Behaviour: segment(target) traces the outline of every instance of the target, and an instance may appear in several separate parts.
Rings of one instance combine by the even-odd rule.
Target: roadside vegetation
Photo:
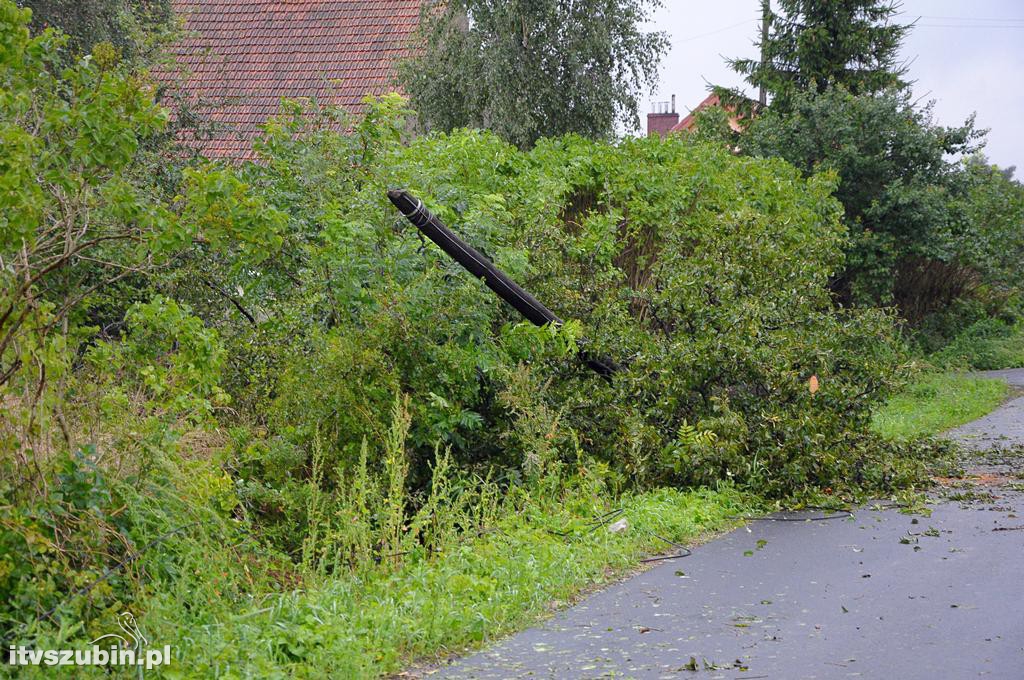
[[[1008,396],[1009,388],[1005,380],[977,377],[962,373],[927,373],[913,381],[886,402],[873,416],[872,428],[884,437],[891,439],[908,439],[938,435],[945,431],[979,418],[994,410]]]
[[[953,369],[997,370],[1024,367],[1024,324],[1011,325],[998,319],[983,319],[971,325],[949,343],[934,353],[929,359],[936,365]]]
[[[962,150],[971,132],[931,129],[901,96],[837,92],[791,101],[830,123],[867,110],[897,138],[916,125],[926,161],[888,174],[878,197],[850,196],[847,172],[893,144],[825,161],[815,155],[835,145],[801,146],[802,159],[779,136],[801,134],[806,120],[766,115],[751,154],[738,154],[714,134],[609,141],[573,135],[505,138],[491,131],[460,128],[416,135],[415,112],[397,94],[368,99],[361,118],[288,100],[255,145],[257,162],[229,166],[181,154],[151,77],[102,40],[82,59],[56,29],[30,34],[28,13],[0,0],[0,629],[3,643],[60,649],[116,631],[116,616],[129,609],[151,641],[175,648],[167,677],[371,677],[501,635],[631,568],[646,554],[672,552],[758,508],[892,496],[923,485],[937,447],[912,436],[946,426],[939,416],[920,425],[906,413],[947,412],[943,396],[964,389],[979,410],[998,390],[990,383],[931,378],[891,401],[912,375],[914,354],[950,354],[950,365],[1012,363],[1017,329],[1019,273],[1011,266],[1022,205],[1020,184],[977,159],[959,165],[945,158],[943,142]],[[385,198],[393,186],[410,189],[447,223],[567,321],[559,327],[532,328],[418,234]],[[908,243],[922,209],[960,227],[932,232],[941,243]],[[610,380],[595,374],[581,360],[584,350],[622,367]],[[863,214],[900,232],[870,233],[849,218],[853,199]],[[953,270],[961,283],[931,300],[922,281],[944,281]],[[892,290],[875,284],[919,269],[931,276]]]
[[[912,380],[875,412],[872,422],[873,430],[888,439],[908,439],[934,436],[978,418],[994,410],[1011,392],[1005,380],[979,376],[970,372],[1024,367],[1024,325],[1012,325],[998,318],[986,318],[973,323],[937,351],[921,360],[926,369]]]
[[[150,604],[151,634],[157,639],[178,639],[186,677],[228,675],[287,678],[310,673],[327,677],[364,678],[399,672],[413,661],[440,660],[512,632],[554,613],[585,593],[637,570],[642,558],[679,553],[678,541],[692,545],[713,532],[737,524],[734,518],[748,508],[739,494],[731,490],[683,492],[668,489],[617,498],[615,507],[608,508],[607,493],[596,484],[594,489],[565,488],[562,503],[540,494],[532,498],[519,491],[513,500],[496,501],[490,512],[462,518],[458,531],[427,546],[417,545],[408,555],[367,562],[343,578],[330,570],[306,574],[302,587],[239,607],[217,597],[214,605],[192,612],[171,594],[157,594]],[[611,534],[608,525],[625,520],[630,528]],[[581,517],[609,517],[596,523]],[[183,640],[181,630],[191,631]]]

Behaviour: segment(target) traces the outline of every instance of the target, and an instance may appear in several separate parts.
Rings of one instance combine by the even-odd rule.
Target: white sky
[[[986,152],[991,161],[1004,167],[1017,164],[1024,176],[1024,92],[1024,0],[903,0],[900,22],[918,21],[901,50],[903,58],[911,61],[909,73],[915,96],[925,101],[936,99],[935,117],[938,123],[949,125],[961,123],[973,112],[977,112],[977,127],[990,128]],[[677,109],[684,115],[707,95],[708,82],[729,86],[743,86],[741,79],[725,65],[723,56],[756,57],[760,10],[760,0],[663,0],[664,5],[655,15],[650,27],[668,32],[672,49],[662,62],[661,81],[654,95],[646,100],[641,123],[646,130],[646,114],[652,101],[666,101],[677,94]]]

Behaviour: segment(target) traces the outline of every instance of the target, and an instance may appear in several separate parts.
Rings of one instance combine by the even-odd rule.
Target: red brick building
[[[719,95],[711,93],[684,118],[672,128],[672,132],[687,131],[692,130],[696,124],[696,115],[705,108],[718,106],[722,105]],[[729,116],[729,125],[732,130],[737,133],[742,132],[741,117],[736,115]],[[732,113],[735,109],[734,106],[730,105],[725,108]]]
[[[420,15],[420,0],[174,0],[174,8],[183,20],[186,37],[171,50],[185,72],[179,85],[184,95],[203,116],[215,122],[217,130],[212,139],[195,142],[206,156],[213,158],[244,158],[252,156],[251,147],[262,124],[279,110],[281,98],[312,98],[359,114],[363,96],[393,91],[396,64],[406,53]]]
[[[673,95],[670,107],[667,102],[656,104],[653,112],[648,114],[648,135],[657,134],[663,136],[671,132],[691,131],[696,126],[696,115],[705,108],[722,105],[719,96],[712,92],[686,116],[681,121],[675,106],[675,96]],[[741,116],[734,115],[729,117],[729,124],[734,132],[742,132]],[[726,108],[731,112],[735,109],[731,105]]]
[[[676,109],[676,98],[674,94],[670,102],[658,102],[653,105],[653,110],[648,114],[647,121],[647,125],[648,137],[656,134],[662,137],[672,131],[679,122],[680,117]]]

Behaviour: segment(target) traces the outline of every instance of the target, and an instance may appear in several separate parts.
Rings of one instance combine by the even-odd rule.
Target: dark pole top
[[[425,207],[421,201],[404,190],[389,190],[388,197],[410,222],[472,274],[481,280],[503,300],[512,306],[535,325],[562,324],[561,319],[512,280],[473,247],[466,243],[449,229]]]
[[[473,275],[482,280],[488,288],[513,307],[528,320],[539,327],[548,324],[561,325],[563,321],[550,310],[512,280],[479,252],[456,235],[425,207],[422,202],[405,190],[395,189],[387,191],[389,199],[402,214],[426,236]],[[608,379],[619,368],[612,362],[590,356],[583,348],[584,341],[580,339],[579,343],[581,350],[580,356],[591,369]]]

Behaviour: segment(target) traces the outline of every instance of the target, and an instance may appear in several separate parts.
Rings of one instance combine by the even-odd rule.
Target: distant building
[[[361,99],[368,94],[381,94],[395,89],[395,70],[398,60],[407,54],[410,39],[419,22],[421,0],[173,0],[174,9],[184,21],[185,36],[171,51],[185,72],[180,87],[182,96],[218,127],[211,139],[192,140],[207,157],[243,159],[252,156],[252,143],[268,118],[278,112],[281,98],[315,98],[319,103],[341,107],[354,114],[362,111]]]
[[[673,94],[670,102],[660,102],[654,103],[652,112],[648,113],[647,123],[648,136],[656,135],[663,136],[671,132],[678,123],[680,119],[679,115],[676,111],[676,98]]]
[[[715,93],[711,93],[671,130],[674,132],[683,131],[691,131],[696,125],[696,114],[709,107],[721,106],[721,101],[719,95]],[[738,133],[743,131],[743,127],[741,124],[742,116],[736,115],[729,116],[729,126],[733,131]],[[725,108],[731,113],[735,111],[735,107],[728,104]]]
[[[668,102],[655,103],[653,112],[648,114],[648,136],[656,134],[663,136],[671,132],[692,131],[696,125],[696,115],[705,108],[722,105],[719,95],[712,92],[685,117],[681,121],[675,105],[675,95],[673,95],[670,106]],[[732,115],[729,119],[729,125],[734,132],[742,132],[742,115]],[[728,104],[725,108],[731,112],[736,108]]]

